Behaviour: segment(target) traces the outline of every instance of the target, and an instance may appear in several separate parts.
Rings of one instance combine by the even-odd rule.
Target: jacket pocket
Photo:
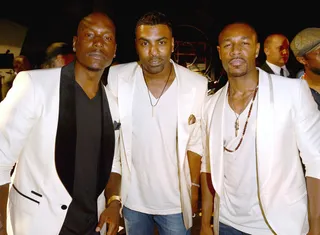
[[[9,202],[10,220],[9,224],[12,229],[13,234],[17,235],[30,234],[38,234],[34,232],[35,224],[40,222],[35,219],[37,214],[40,210],[40,205],[43,197],[37,196],[33,196],[34,193],[30,191],[23,191],[19,189],[14,185],[11,185],[9,198]]]
[[[14,213],[25,213],[29,215],[34,215],[38,209],[41,203],[42,199],[42,195],[38,194],[39,196],[36,195],[30,191],[29,195],[16,187],[17,186],[13,185],[10,191],[9,200],[11,204],[12,208],[10,209],[14,210]],[[31,195],[34,194],[35,196]]]
[[[15,191],[20,195],[25,198],[34,202],[38,204],[41,202],[37,200],[30,197],[18,190],[14,184],[12,186]],[[39,197],[42,197],[42,195],[33,191],[30,192]]]

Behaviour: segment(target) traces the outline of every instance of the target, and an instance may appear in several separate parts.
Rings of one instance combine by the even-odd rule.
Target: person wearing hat
[[[290,44],[290,47],[294,54],[298,62],[304,66],[304,72],[301,77],[302,79],[306,80],[312,92],[313,97],[318,105],[318,109],[320,110],[320,28],[306,28],[298,33],[293,39]]]
[[[74,52],[73,52],[71,47],[66,43],[62,42],[55,42],[48,46],[48,47],[46,51],[46,56],[45,61],[42,65],[42,68],[58,68],[68,64],[74,60]]]

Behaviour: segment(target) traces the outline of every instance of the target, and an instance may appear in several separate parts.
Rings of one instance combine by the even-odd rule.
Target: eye
[[[104,40],[109,42],[112,41],[113,41],[113,37],[108,35],[106,35],[105,37],[104,35]]]
[[[142,41],[141,44],[141,46],[147,46],[148,44],[148,42],[146,41]]]
[[[163,41],[159,41],[159,45],[165,45],[166,43],[166,41],[162,40]]]
[[[86,32],[85,35],[86,38],[93,38],[94,34],[91,32]]]

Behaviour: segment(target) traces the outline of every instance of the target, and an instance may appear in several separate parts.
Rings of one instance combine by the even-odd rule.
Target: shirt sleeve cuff
[[[12,169],[12,167],[6,167],[0,166],[0,185],[4,185],[12,182],[11,181],[10,173]]]
[[[314,164],[314,162],[311,164],[307,164],[306,167],[306,176],[309,177],[320,179],[320,161],[315,162]]]

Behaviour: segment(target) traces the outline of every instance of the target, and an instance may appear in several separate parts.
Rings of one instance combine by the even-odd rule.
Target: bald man
[[[266,56],[266,61],[261,65],[261,69],[267,72],[267,73],[274,74],[286,77],[292,77],[291,72],[287,69],[286,65],[288,61],[290,52],[289,51],[289,41],[287,37],[285,35],[281,34],[271,34],[265,39],[264,44],[264,52]]]
[[[81,20],[78,27],[77,34],[73,39],[73,48],[76,57],[75,61],[61,68],[25,71],[18,74],[11,89],[6,97],[0,104],[0,215],[1,219],[0,235],[58,235],[88,235],[99,234],[105,228],[104,223],[108,223],[108,235],[117,234],[119,222],[120,200],[119,194],[120,174],[111,171],[119,135],[118,112],[114,98],[101,83],[101,77],[105,68],[111,64],[116,52],[115,25],[107,15],[100,13],[93,13]],[[17,162],[14,174],[10,179],[10,171]],[[6,216],[7,198],[9,215]]]

